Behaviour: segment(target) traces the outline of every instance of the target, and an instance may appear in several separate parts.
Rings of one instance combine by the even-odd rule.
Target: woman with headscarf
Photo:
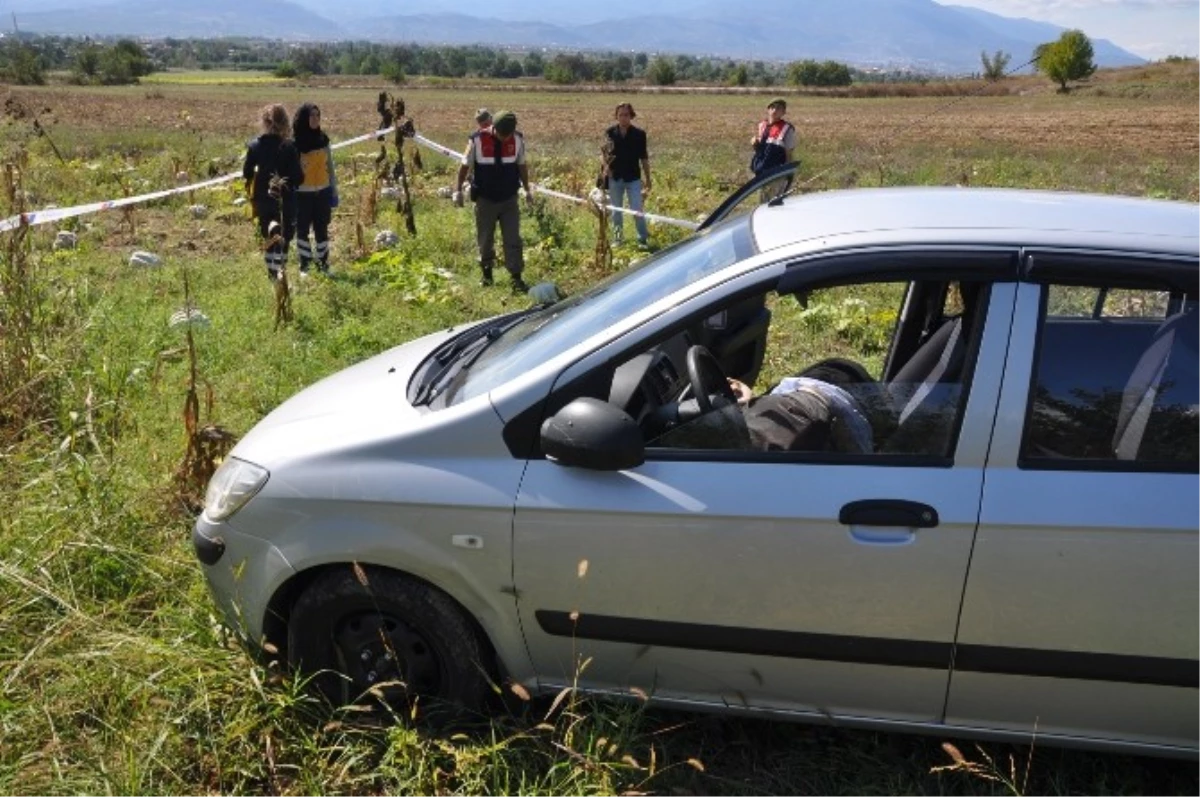
[[[305,103],[297,111],[293,125],[294,141],[299,152],[304,178],[297,192],[297,245],[300,261],[300,274],[307,275],[311,263],[315,259],[319,271],[326,275],[329,270],[329,228],[333,208],[337,207],[338,199],[333,159],[328,136],[321,130],[321,111],[314,103]],[[315,250],[309,239],[310,229],[315,236]]]

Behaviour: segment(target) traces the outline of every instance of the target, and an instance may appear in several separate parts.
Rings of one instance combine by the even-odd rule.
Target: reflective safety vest
[[[759,123],[758,138],[754,146],[754,153],[750,166],[751,171],[756,174],[787,162],[787,152],[784,143],[792,125],[785,120],[780,120],[770,125],[764,120]]]
[[[483,197],[493,201],[504,201],[516,195],[520,185],[520,180],[518,159],[523,150],[523,138],[518,131],[503,142],[489,129],[478,131],[470,136],[470,145],[473,150],[474,165],[471,184],[474,198]]]
[[[304,175],[304,180],[298,190],[305,191],[319,190],[329,187],[331,183],[330,162],[330,150],[326,148],[321,148],[300,154],[301,165]]]

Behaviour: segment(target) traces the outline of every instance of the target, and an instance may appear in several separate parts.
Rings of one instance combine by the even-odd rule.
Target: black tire
[[[487,649],[470,620],[449,596],[420,580],[378,568],[353,565],[323,573],[303,591],[292,610],[288,628],[288,658],[293,667],[312,678],[312,684],[334,705],[385,703],[390,709],[407,718],[414,711],[438,724],[481,709],[489,693]]]

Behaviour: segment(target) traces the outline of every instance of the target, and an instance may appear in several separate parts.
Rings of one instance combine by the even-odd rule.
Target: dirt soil
[[[1106,152],[1183,158],[1195,163],[1200,145],[1200,127],[1195,99],[1130,99],[1118,97],[1038,95],[884,99],[794,98],[788,113],[808,146],[834,146],[851,141],[863,146],[954,146],[983,142],[1029,150]],[[379,86],[331,87],[263,87],[180,86],[85,89],[62,87],[9,89],[10,93],[43,113],[49,130],[66,125],[83,133],[132,130],[193,132],[228,140],[235,149],[255,134],[260,107],[275,100],[290,107],[310,98],[321,104],[335,140],[370,130],[379,120],[374,108]],[[401,90],[419,131],[457,149],[470,129],[475,109],[482,105],[515,109],[526,137],[547,144],[594,138],[611,122],[612,107],[624,94],[511,92],[499,95],[482,90],[408,89]],[[707,140],[748,139],[762,109],[760,96],[659,94],[634,97],[643,124],[660,147],[685,146],[701,135]]]

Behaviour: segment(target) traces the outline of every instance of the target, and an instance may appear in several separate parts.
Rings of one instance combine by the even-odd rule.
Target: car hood
[[[400,345],[329,376],[291,397],[261,420],[235,447],[231,455],[269,467],[297,456],[374,441],[414,424],[423,414],[411,405],[406,396],[408,384],[413,371],[430,352],[461,330],[446,330]]]

